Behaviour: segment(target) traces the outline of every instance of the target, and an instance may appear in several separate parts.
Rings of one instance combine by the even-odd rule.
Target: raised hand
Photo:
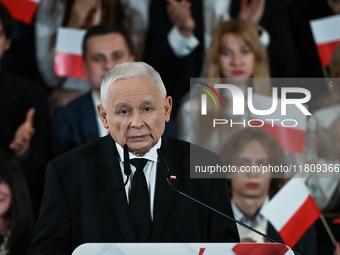
[[[191,13],[191,7],[192,3],[187,0],[175,1],[177,0],[167,0],[168,4],[167,9],[167,11],[169,18],[174,24],[178,29],[182,35],[186,37],[190,37],[192,34],[195,27],[195,21],[192,16]]]
[[[101,23],[102,13],[102,7],[101,0],[96,0],[96,2],[94,8],[91,10],[86,18],[84,25],[84,28],[87,29],[91,28],[93,26],[97,25]]]
[[[27,152],[30,147],[32,137],[34,133],[34,120],[35,108],[30,108],[27,112],[25,121],[18,127],[15,133],[14,139],[12,141],[9,145],[9,148],[14,152],[16,156],[22,156]]]
[[[248,4],[248,0],[242,0],[241,5],[241,9],[240,11],[239,18],[246,20],[252,23],[257,26],[259,24],[264,12],[265,6],[265,0],[251,0]]]
[[[92,15],[98,4],[98,0],[75,0],[74,4],[73,4],[71,12],[71,16],[69,18],[67,25],[67,27],[78,28],[86,28],[87,22],[88,17]]]

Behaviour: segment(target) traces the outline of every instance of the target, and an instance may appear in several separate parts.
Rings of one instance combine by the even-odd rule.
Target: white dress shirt
[[[254,228],[262,233],[266,234],[267,232],[268,221],[265,218],[260,212],[260,209],[254,219],[250,219],[248,216],[244,215],[242,211],[238,208],[233,199],[232,198],[231,203],[231,204],[234,216],[235,219],[240,221],[245,224]],[[236,223],[240,238],[241,239],[248,238],[252,239],[257,243],[263,243],[265,242],[263,237],[256,233]],[[267,197],[261,207],[263,207],[267,205],[269,201],[269,198]]]
[[[230,14],[229,16],[231,0],[204,0],[203,3],[204,29],[204,42],[205,48],[204,50],[206,54],[210,46],[211,38],[214,31],[220,23],[227,21],[231,19]],[[190,38],[184,37],[178,30],[175,26],[170,30],[168,36],[168,40],[171,47],[177,57],[183,57],[190,54],[199,44],[198,39],[192,34]],[[264,47],[268,47],[270,41],[270,37],[268,33],[265,29],[261,27],[262,31],[260,36],[260,40]]]
[[[148,152],[141,157],[138,157],[130,152],[129,153],[130,160],[136,158],[143,158],[149,160],[145,166],[143,170],[146,180],[149,192],[150,201],[150,205],[151,219],[153,219],[154,198],[155,192],[156,176],[157,164],[158,156],[157,151],[161,146],[161,137],[157,144]],[[124,151],[122,147],[116,142],[116,146],[119,156],[120,165],[123,178],[124,183],[127,178],[124,173]],[[125,187],[126,195],[128,202],[129,202],[131,187],[133,176],[136,170],[134,166],[130,164],[131,168],[131,173],[129,181]]]

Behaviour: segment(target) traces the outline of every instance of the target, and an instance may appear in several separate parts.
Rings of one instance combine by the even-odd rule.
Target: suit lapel
[[[124,185],[120,167],[118,159],[118,153],[117,153],[114,141],[109,134],[104,138],[102,147],[100,151],[96,168],[97,173],[97,180],[105,196],[108,197],[118,189]],[[125,191],[125,187],[123,189],[107,201],[107,202],[112,209],[125,239],[128,242],[132,242],[136,241],[136,238],[128,205]]]
[[[80,109],[80,122],[79,120],[80,129],[83,133],[82,135],[85,143],[93,140],[99,138],[99,132],[96,118],[96,114],[97,114],[94,109],[91,92],[89,92],[84,98],[83,104],[82,105]]]
[[[158,163],[157,169],[156,186],[155,190],[153,219],[151,231],[150,241],[153,242],[159,241],[159,239],[167,221],[169,219],[169,215],[175,193],[175,191],[170,187],[162,173],[162,172]],[[181,172],[179,168],[177,163],[181,160],[181,158],[172,142],[165,136],[163,136],[161,150],[165,158],[170,170],[170,174],[176,176],[176,179],[171,181],[173,185],[176,189],[180,180]]]

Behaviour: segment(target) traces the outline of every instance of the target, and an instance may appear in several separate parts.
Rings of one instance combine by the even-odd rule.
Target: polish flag
[[[29,24],[30,24],[40,1],[41,0],[0,0],[0,1],[9,11],[13,17],[15,19],[24,23]]]
[[[305,183],[303,178],[293,178],[286,184],[283,187],[269,202],[261,211],[261,213],[274,227],[278,232],[286,245],[293,247],[308,229],[313,225],[316,220],[320,217],[321,213],[310,193]]]
[[[310,24],[317,49],[318,53],[322,66],[328,66],[333,52],[336,47],[340,41],[340,14],[329,17],[310,21]]]
[[[332,223],[335,224],[340,224],[340,217],[333,219]]]
[[[232,249],[235,254],[238,255],[264,255],[262,254],[269,255],[285,255],[290,254],[291,250],[288,249],[285,245],[281,244],[275,244],[270,246],[261,244],[251,243],[239,243]]]
[[[255,126],[264,130],[271,134],[280,145],[286,151],[298,153],[303,153],[304,148],[306,131],[307,123],[307,119],[303,112],[293,104],[287,104],[286,109],[286,115],[281,115],[281,101],[279,98],[276,110],[272,114],[266,115],[256,115],[251,113],[251,120],[250,125]],[[260,110],[266,110],[271,108],[272,104],[272,97],[265,96],[257,94],[253,94],[253,105],[255,109]]]
[[[86,30],[82,29],[66,28],[58,28],[56,40],[56,52],[54,62],[54,71],[57,76],[68,77],[82,78],[86,78],[86,75],[84,71],[82,66],[83,62],[82,51],[82,43]]]

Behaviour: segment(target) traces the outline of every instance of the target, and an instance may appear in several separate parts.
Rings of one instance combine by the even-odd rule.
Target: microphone
[[[124,174],[128,177],[131,175],[130,159],[129,156],[129,149],[127,144],[125,144],[123,148],[124,150]],[[127,178],[128,181],[129,178]]]
[[[124,189],[129,180],[129,177],[131,173],[130,162],[129,153],[129,149],[126,143],[123,148],[124,150],[124,174],[125,174],[127,178],[123,186],[119,188],[114,192],[94,206],[81,215],[66,226],[58,231],[55,235],[48,239],[43,243],[40,245],[35,247],[34,251],[38,248],[40,248],[44,246],[54,239],[61,233],[87,215],[102,204],[119,192],[123,189]]]
[[[213,208],[194,198],[176,189],[172,184],[170,176],[171,176],[170,171],[170,170],[163,154],[159,148],[157,151],[158,157],[160,160],[160,166],[162,174],[166,179],[169,185],[174,191],[203,206],[209,209],[238,224],[258,234],[274,243],[280,243],[259,231],[254,228],[251,227],[246,224],[227,215]],[[294,253],[298,255],[302,255],[297,252],[293,250]]]

